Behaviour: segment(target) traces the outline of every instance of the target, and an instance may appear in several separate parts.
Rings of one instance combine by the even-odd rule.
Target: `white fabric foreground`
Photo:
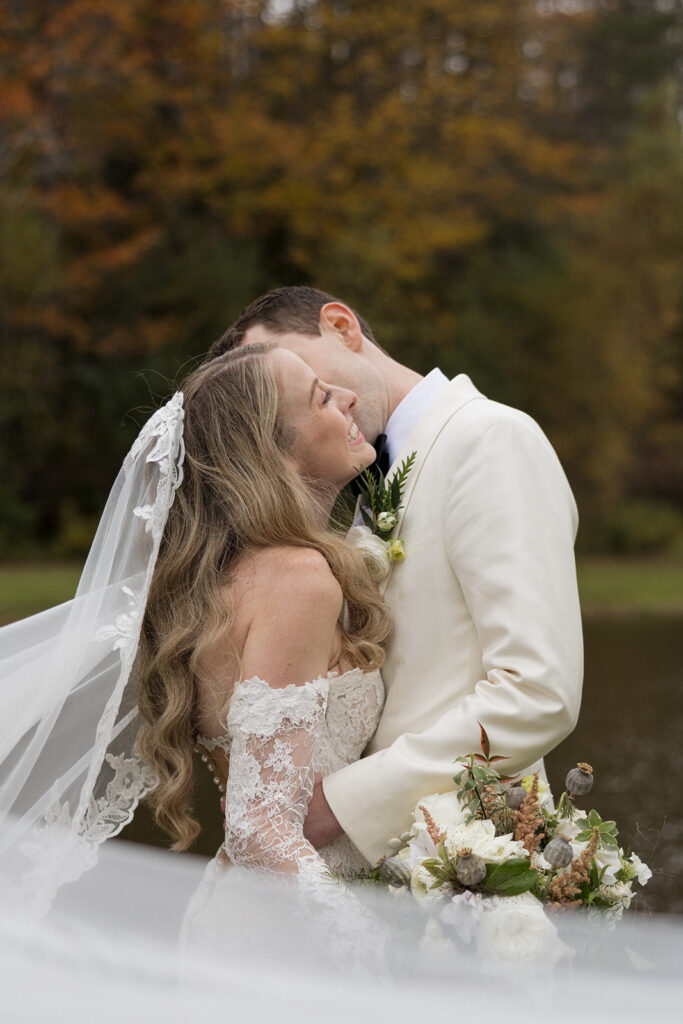
[[[227,1019],[301,1024],[306,1021],[344,1022],[360,1017],[371,1022],[410,1022],[443,1019],[466,1013],[520,1024],[541,1013],[555,1024],[586,1016],[592,1020],[639,1021],[665,1015],[682,1002],[683,986],[679,966],[683,921],[642,917],[624,920],[614,931],[589,925],[584,916],[564,915],[558,922],[562,942],[585,953],[562,959],[554,969],[500,971],[469,947],[456,949],[425,928],[430,917],[412,902],[363,887],[364,913],[374,914],[385,941],[377,943],[371,928],[350,950],[342,933],[348,923],[310,908],[295,886],[234,869],[230,901],[225,903],[224,940],[210,950],[178,945],[186,905],[201,882],[206,862],[199,858],[167,854],[116,841],[105,846],[97,866],[72,885],[65,886],[47,917],[30,931],[25,921],[0,914],[0,975],[3,979],[0,1018],[13,1024],[142,1021],[148,1024]]]

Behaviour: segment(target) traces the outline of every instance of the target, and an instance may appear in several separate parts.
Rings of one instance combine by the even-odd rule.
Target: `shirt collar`
[[[394,462],[420,419],[425,415],[439,394],[448,384],[448,378],[436,367],[414,387],[410,390],[391,415],[385,428],[390,465]]]

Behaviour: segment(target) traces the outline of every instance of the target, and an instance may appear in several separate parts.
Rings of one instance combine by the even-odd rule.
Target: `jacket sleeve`
[[[409,827],[411,811],[420,798],[432,792],[452,790],[456,756],[479,750],[479,721],[486,727],[494,752],[509,756],[504,766],[507,773],[519,772],[552,749],[574,728],[579,713],[583,668],[582,634],[573,550],[577,524],[576,505],[559,461],[541,429],[525,414],[491,403],[495,411],[486,422],[474,421],[458,439],[458,446],[443,489],[444,533],[448,561],[463,593],[481,653],[484,675],[425,731],[400,735],[390,746],[325,778],[323,785],[327,799],[342,827],[369,861],[374,862],[385,852],[387,839]]]

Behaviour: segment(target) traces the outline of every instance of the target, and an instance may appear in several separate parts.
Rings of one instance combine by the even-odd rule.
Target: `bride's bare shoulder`
[[[322,606],[326,609],[336,610],[335,620],[341,609],[343,597],[341,588],[323,555],[315,549],[284,546],[275,546],[266,548],[253,549],[243,555],[235,569],[233,576],[233,585],[240,593],[244,609],[252,614],[267,614],[274,604],[282,611],[282,601],[294,606]]]
[[[254,552],[240,567],[238,586],[244,598],[240,611],[241,625],[245,632],[242,660],[243,678],[258,675],[277,687],[293,682],[300,683],[327,672],[335,648],[337,623],[343,604],[342,590],[322,554],[309,548],[277,547]]]
[[[219,632],[202,654],[200,677],[200,730],[211,736],[238,674],[245,678],[256,674],[277,687],[292,682],[303,682],[326,672],[338,657],[336,627],[343,603],[343,594],[323,555],[313,549],[284,546],[250,550],[234,564],[222,591],[227,610],[224,633]]]

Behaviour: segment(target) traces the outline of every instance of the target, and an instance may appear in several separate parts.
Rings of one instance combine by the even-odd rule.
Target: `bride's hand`
[[[322,785],[322,776],[317,774],[315,778],[314,790],[308,808],[303,830],[305,838],[317,849],[326,845],[334,839],[343,834],[343,830],[332,811],[325,796]]]

